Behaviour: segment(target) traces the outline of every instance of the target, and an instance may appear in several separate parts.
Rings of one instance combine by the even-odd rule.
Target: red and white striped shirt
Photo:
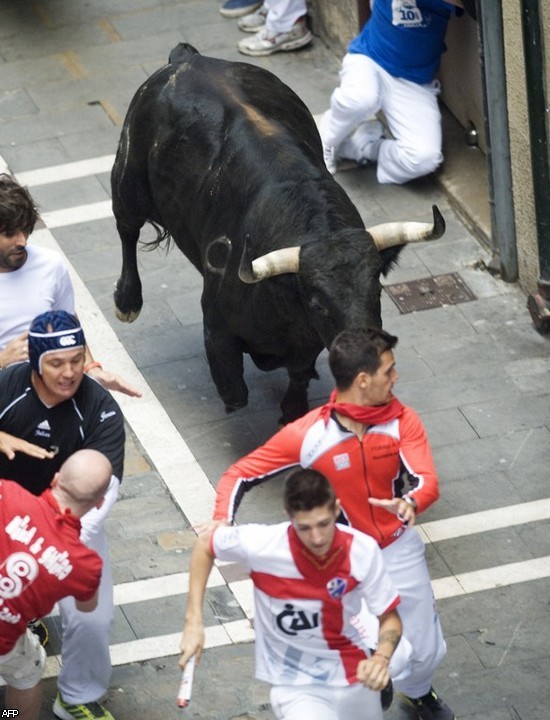
[[[330,552],[325,557],[319,557],[310,552],[298,538],[291,524],[287,522],[275,525],[250,524],[239,526],[217,528],[212,537],[212,552],[218,559],[238,562],[249,571],[254,585],[256,648],[256,677],[271,684],[298,685],[320,683],[326,685],[343,686],[357,682],[356,671],[358,662],[368,656],[368,646],[373,647],[376,637],[367,645],[364,637],[362,616],[367,615],[363,601],[371,614],[379,616],[395,608],[399,602],[399,596],[384,568],[381,552],[374,540],[354,529],[338,525]]]

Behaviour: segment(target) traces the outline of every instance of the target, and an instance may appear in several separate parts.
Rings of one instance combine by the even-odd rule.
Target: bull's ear
[[[386,277],[388,273],[398,262],[399,256],[405,245],[400,245],[398,246],[392,246],[379,251],[379,256],[381,260],[382,266],[381,272],[384,277]]]

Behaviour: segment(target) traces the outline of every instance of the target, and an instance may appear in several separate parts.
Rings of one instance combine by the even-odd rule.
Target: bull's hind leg
[[[308,388],[311,379],[318,379],[318,375],[315,369],[315,362],[310,367],[305,370],[299,371],[288,371],[290,382],[280,405],[283,414],[279,420],[280,424],[286,424],[304,415],[309,410],[308,399]]]
[[[209,364],[211,374],[219,394],[225,405],[226,412],[232,412],[247,405],[248,401],[248,389],[244,379],[244,371],[242,347],[240,341],[223,329],[208,327],[205,320],[204,325],[204,337],[206,353]]]
[[[122,243],[122,267],[121,274],[117,282],[114,294],[114,299],[116,308],[115,312],[119,320],[126,322],[133,322],[139,315],[143,304],[142,293],[142,287],[138,271],[137,260],[137,244],[142,225],[131,227],[117,220],[117,229]]]

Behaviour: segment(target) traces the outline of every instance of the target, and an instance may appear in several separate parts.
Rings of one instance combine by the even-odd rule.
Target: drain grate
[[[451,273],[443,275],[425,278],[418,280],[386,286],[385,289],[402,314],[462,303],[477,299],[457,273]]]

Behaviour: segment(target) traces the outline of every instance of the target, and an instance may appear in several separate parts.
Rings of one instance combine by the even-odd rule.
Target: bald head
[[[52,484],[52,491],[61,509],[69,509],[75,516],[80,517],[101,502],[109,485],[112,473],[112,466],[104,454],[92,449],[83,449],[77,451],[66,460],[54,477]]]

